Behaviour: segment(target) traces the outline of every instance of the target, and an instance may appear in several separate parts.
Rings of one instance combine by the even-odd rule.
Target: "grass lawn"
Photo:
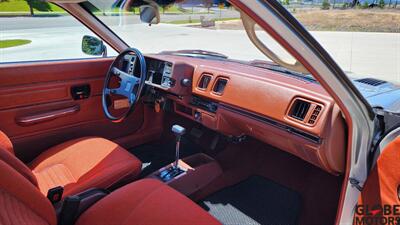
[[[0,49],[4,48],[8,48],[17,46],[24,45],[31,43],[31,40],[19,39],[13,39],[9,40],[0,40]]]
[[[29,6],[25,0],[9,0],[0,3],[0,12],[28,12],[29,14]],[[42,3],[34,4],[34,12],[64,12],[64,10],[56,5],[50,3],[44,2]]]
[[[294,16],[304,25],[310,30],[329,31],[346,31],[369,32],[389,32],[400,33],[400,9],[394,9],[393,10],[387,9],[348,9],[346,10],[326,10],[299,12],[294,13]]]
[[[192,20],[186,19],[188,20],[180,20],[168,21],[164,23],[173,24],[187,24],[196,23],[200,23],[200,19],[190,19]],[[220,21],[226,21],[239,20],[239,18],[215,18],[217,19],[212,19],[217,22]]]
[[[337,31],[360,32],[377,32],[400,33],[400,9],[347,9],[345,10],[310,10],[296,11],[293,15],[296,19],[310,31]],[[240,20],[230,20],[225,22],[216,24],[216,29],[227,30],[243,30],[244,28]],[[171,23],[178,24],[190,23],[187,19],[186,21],[171,21]],[[257,25],[256,29],[260,29]],[[221,21],[220,19],[215,21]]]

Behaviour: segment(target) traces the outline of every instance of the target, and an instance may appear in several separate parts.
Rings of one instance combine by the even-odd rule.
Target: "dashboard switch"
[[[181,80],[181,85],[185,87],[191,87],[192,85],[192,81],[190,79],[186,78]]]

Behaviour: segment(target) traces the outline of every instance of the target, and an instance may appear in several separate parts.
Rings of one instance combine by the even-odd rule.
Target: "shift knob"
[[[174,170],[175,169],[178,169],[179,158],[180,144],[181,136],[185,134],[185,128],[181,126],[177,125],[173,125],[172,128],[172,132],[175,134],[176,138],[176,150],[175,161],[173,165]]]
[[[172,128],[172,132],[177,136],[181,136],[185,134],[186,130],[184,127],[177,125],[173,125]]]

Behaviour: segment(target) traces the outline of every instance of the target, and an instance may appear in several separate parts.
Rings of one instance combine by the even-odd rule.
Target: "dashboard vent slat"
[[[226,86],[226,85],[228,81],[227,79],[223,78],[218,78],[213,88],[213,92],[217,94],[222,95]]]
[[[212,76],[208,74],[203,74],[200,79],[199,83],[198,84],[198,88],[203,89],[205,90],[205,88],[206,90],[212,78]]]
[[[311,104],[308,102],[298,99],[293,103],[289,116],[298,120],[303,121],[305,118],[307,114]]]
[[[369,85],[373,86],[377,86],[387,83],[387,82],[382,80],[371,78],[362,78],[364,79],[359,79],[355,80],[355,81]]]

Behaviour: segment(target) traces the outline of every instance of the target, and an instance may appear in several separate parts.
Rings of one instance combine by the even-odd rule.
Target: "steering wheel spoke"
[[[103,110],[107,118],[115,122],[120,122],[129,115],[138,101],[138,99],[141,95],[142,90],[145,82],[146,74],[146,64],[145,59],[143,55],[138,49],[131,48],[122,52],[114,61],[110,67],[105,80],[102,99]],[[112,115],[108,109],[107,96],[111,95],[119,95],[128,98],[129,106],[125,113],[118,117]],[[140,66],[140,75],[141,76],[137,77],[118,68],[117,65],[120,65],[121,62],[127,54],[134,54],[139,62]],[[120,80],[120,84],[118,88],[109,88],[112,76],[117,76]]]

